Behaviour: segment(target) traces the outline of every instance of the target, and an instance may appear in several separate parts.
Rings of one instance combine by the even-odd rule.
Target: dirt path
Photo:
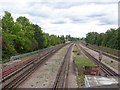
[[[68,45],[64,47],[60,50],[54,55],[44,64],[38,69],[25,81],[17,88],[52,88],[52,86],[56,77],[58,70],[63,60],[67,50],[69,46],[70,45]]]

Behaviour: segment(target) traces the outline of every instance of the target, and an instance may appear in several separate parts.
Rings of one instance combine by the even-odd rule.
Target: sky
[[[107,31],[108,29],[113,28],[118,28],[118,1],[120,0],[0,0],[0,16],[2,16],[4,15],[4,11],[9,11],[12,15],[14,19],[14,20],[20,16],[24,16],[28,18],[32,23],[37,24],[42,27],[43,32],[50,33],[48,34],[63,35],[69,35],[69,34],[73,37],[85,37],[88,32],[95,32],[102,33]]]

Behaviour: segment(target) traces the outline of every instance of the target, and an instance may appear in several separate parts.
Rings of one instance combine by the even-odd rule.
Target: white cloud
[[[97,25],[95,24],[99,22],[97,22],[91,21],[90,23],[82,24],[70,24],[72,23],[64,24],[60,25],[62,24],[50,24],[42,25],[45,32],[52,34],[60,35],[64,35],[62,34],[67,35],[69,34],[75,37],[85,37],[85,35],[89,32],[93,32],[94,31],[95,32],[102,33],[109,29],[111,26],[111,28],[115,28],[117,26],[113,25],[105,25],[99,26],[101,25]]]
[[[101,33],[99,32],[104,32],[108,29],[113,28],[117,28],[118,14],[118,9],[117,4],[118,0],[99,0],[101,1],[95,0],[63,0],[65,1],[59,0],[39,0],[35,2],[34,0],[10,0],[4,1],[6,0],[1,0],[0,3],[0,15],[3,15],[3,12],[6,11],[10,11],[15,19],[20,16],[25,16],[30,19],[33,23],[36,23],[40,25],[43,29],[43,31],[44,31],[51,34],[55,34],[59,35],[59,34],[63,35],[70,34],[73,36],[82,37],[89,32],[94,31]]]

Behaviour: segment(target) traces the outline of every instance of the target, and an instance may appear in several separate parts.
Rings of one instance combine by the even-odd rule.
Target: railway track
[[[104,64],[98,60],[90,54],[79,45],[79,46],[83,52],[89,59],[93,61],[98,65],[99,65],[101,70],[106,74],[104,75],[111,76],[120,76],[119,74],[114,71]]]
[[[44,55],[45,55],[50,52],[54,49],[58,47],[59,46],[55,46],[53,47],[47,48],[39,51],[38,54],[33,56],[28,59],[22,60],[11,64],[7,66],[3,66],[2,69],[2,78],[7,77],[7,76],[15,71],[17,71],[17,70],[31,62],[31,63],[37,60],[43,56]]]
[[[1,82],[0,83],[2,86],[2,90],[6,90],[7,89],[12,90],[16,88],[17,88],[18,84],[19,85],[27,78],[39,67],[41,66],[39,65],[41,65],[49,58],[55,53],[59,50],[66,45],[68,44],[63,44],[59,46],[58,46],[44,54],[40,57],[36,57],[36,58],[30,61],[30,62],[18,69],[8,75],[6,75],[3,77],[2,78]]]
[[[102,54],[111,58],[119,62],[120,62],[120,58],[118,57],[116,57],[104,52],[102,52]],[[86,47],[90,49],[91,49],[97,52],[98,52],[100,51],[89,46]],[[81,44],[85,46],[85,44],[83,43]]]
[[[60,67],[55,81],[53,86],[53,90],[57,90],[59,88],[68,88],[68,79],[69,69],[69,65],[70,57],[73,45],[74,44],[71,44],[66,54],[62,63]]]

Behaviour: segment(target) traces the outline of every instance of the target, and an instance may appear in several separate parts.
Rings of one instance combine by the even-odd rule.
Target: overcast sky
[[[74,37],[85,37],[88,32],[90,32],[95,31],[99,33],[104,32],[111,28],[117,28],[118,26],[118,1],[120,0],[0,0],[0,16],[2,16],[4,15],[4,11],[8,11],[11,12],[12,15],[14,19],[15,19],[20,16],[24,16],[28,18],[32,22],[41,26],[43,31],[50,34],[63,35],[67,35],[69,34]]]

